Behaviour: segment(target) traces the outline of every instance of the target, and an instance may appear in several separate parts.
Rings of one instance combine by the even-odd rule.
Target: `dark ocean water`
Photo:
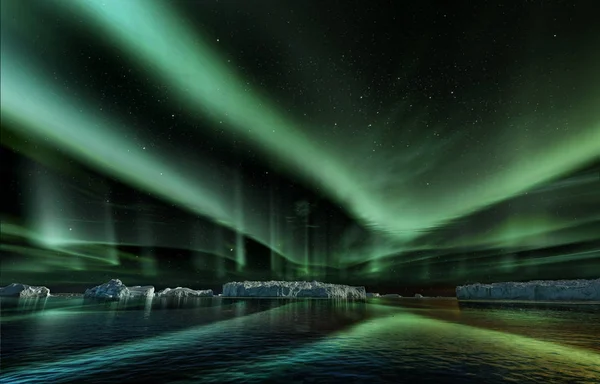
[[[327,300],[203,299],[132,301],[116,303],[85,302],[81,297],[51,297],[45,300],[24,301],[1,299],[1,383],[292,383],[600,383],[600,306],[591,304],[553,305],[460,305],[455,299],[373,299],[365,303]]]

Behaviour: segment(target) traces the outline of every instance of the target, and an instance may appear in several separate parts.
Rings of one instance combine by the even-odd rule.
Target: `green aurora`
[[[470,100],[491,92],[485,84],[475,85],[459,93],[464,108],[446,106],[435,110],[435,96],[427,106],[409,93],[401,100],[366,92],[368,80],[347,70],[322,70],[315,83],[350,84],[353,96],[335,95],[340,101],[322,105],[307,117],[300,107],[291,110],[255,78],[241,71],[218,37],[194,24],[181,10],[167,2],[133,0],[75,1],[2,2],[1,88],[2,144],[37,165],[18,172],[31,175],[19,181],[26,212],[21,218],[2,211],[2,283],[82,283],[117,273],[129,282],[178,279],[178,270],[162,271],[152,248],[171,248],[193,253],[192,268],[204,277],[186,280],[209,283],[233,277],[327,279],[370,284],[450,284],[475,280],[586,277],[600,276],[600,180],[596,164],[600,157],[600,56],[590,45],[577,48],[589,55],[579,62],[557,52],[551,61],[541,54],[523,58],[503,87],[503,96],[512,100],[494,111]],[[171,94],[170,102],[189,118],[218,129],[219,134],[201,127],[191,135],[227,142],[233,136],[263,157],[261,161],[331,202],[353,220],[335,240],[321,240],[319,213],[311,211],[302,234],[297,228],[302,219],[290,204],[280,204],[272,189],[243,181],[240,171],[202,153],[184,157],[175,146],[150,146],[156,139],[151,128],[144,134],[134,132],[134,118],[99,108],[92,91],[63,86],[51,72],[49,62],[65,62],[59,27],[34,21],[57,14],[66,19],[78,20],[88,39],[109,42],[118,56],[151,84],[167,84]],[[135,206],[112,201],[110,186],[102,177],[153,197]],[[249,266],[248,240],[269,250],[263,269]],[[416,71],[409,55],[398,66],[400,82],[407,82]],[[296,49],[323,51],[320,41],[309,41]],[[316,56],[317,66],[327,68],[330,58]],[[549,33],[541,27],[530,35],[533,46],[539,34]],[[322,101],[317,85],[308,85],[316,100]],[[128,211],[135,221],[116,223]],[[272,34],[284,31],[274,22]],[[283,218],[298,215],[294,223]]]

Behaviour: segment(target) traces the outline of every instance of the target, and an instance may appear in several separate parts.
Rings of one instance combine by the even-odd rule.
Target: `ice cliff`
[[[44,298],[50,296],[50,291],[47,287],[41,286],[32,286],[24,284],[18,283],[13,283],[5,287],[0,287],[0,296],[10,297],[27,298]]]
[[[547,281],[511,282],[484,284],[475,284],[456,287],[456,295],[459,300],[525,300],[548,301],[600,301],[600,279],[594,280],[569,280]]]
[[[355,287],[344,285],[329,284],[315,281],[310,282],[300,281],[246,281],[242,282],[232,282],[224,284],[222,297],[278,297],[329,298],[352,299],[366,299],[365,287]]]
[[[179,287],[173,289],[167,288],[155,294],[158,297],[213,297],[213,290],[193,290],[189,288]]]

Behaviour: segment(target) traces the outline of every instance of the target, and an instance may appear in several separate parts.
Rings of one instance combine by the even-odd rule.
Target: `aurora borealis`
[[[313,279],[375,287],[440,286],[511,279],[595,278],[600,275],[600,69],[600,31],[592,19],[591,2],[514,2],[458,6],[429,1],[412,4],[330,2],[240,1],[211,2],[130,0],[74,1],[2,1],[1,48],[2,175],[2,286],[14,281],[52,286],[80,286],[117,276],[129,284],[218,286],[231,279]]]

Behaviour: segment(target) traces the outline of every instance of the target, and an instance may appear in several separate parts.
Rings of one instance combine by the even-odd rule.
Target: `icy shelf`
[[[50,291],[47,287],[41,286],[32,286],[24,284],[18,283],[13,283],[5,287],[0,287],[0,296],[8,297],[27,298],[44,298],[50,296]]]
[[[344,285],[329,284],[315,281],[310,282],[302,281],[246,281],[244,282],[232,282],[224,284],[222,297],[290,297],[313,298],[365,299],[366,297],[365,287],[355,287]]]
[[[540,301],[600,301],[600,279],[594,280],[568,280],[546,281],[514,282],[509,282],[486,284],[475,284],[456,287],[456,295],[459,300],[517,300]]]
[[[213,297],[213,290],[193,290],[189,288],[182,287],[178,287],[173,289],[169,288],[164,289],[156,294],[157,297],[178,297],[176,298],[183,297]]]

